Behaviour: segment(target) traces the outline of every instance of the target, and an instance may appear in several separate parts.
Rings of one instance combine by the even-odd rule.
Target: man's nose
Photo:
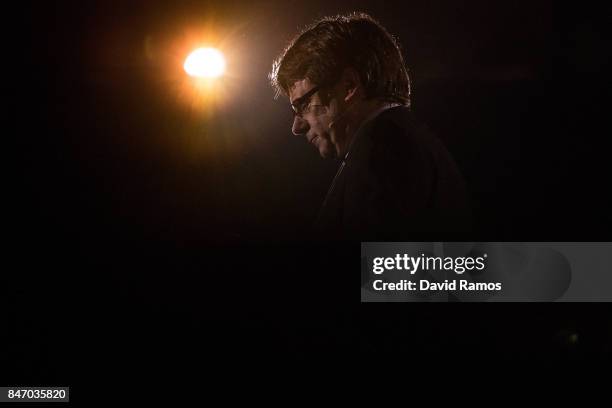
[[[292,131],[294,135],[303,135],[309,130],[309,126],[307,121],[303,119],[298,116],[295,116],[294,119],[292,127]]]

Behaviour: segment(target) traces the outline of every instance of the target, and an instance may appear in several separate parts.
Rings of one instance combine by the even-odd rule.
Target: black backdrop
[[[287,101],[275,98],[266,80],[271,63],[298,28],[324,15],[355,10],[368,11],[399,38],[413,79],[413,111],[449,146],[468,182],[477,223],[473,236],[439,238],[487,241],[606,241],[611,227],[607,119],[610,50],[606,42],[608,12],[584,3],[570,8],[550,2],[399,2],[189,2],[103,2],[32,4],[4,18],[10,52],[4,86],[9,104],[8,153],[8,263],[2,275],[2,303],[8,323],[1,354],[4,379],[10,383],[87,384],[80,373],[108,373],[124,376],[191,370],[200,363],[284,359],[295,361],[330,354],[356,360],[431,346],[457,358],[457,350],[494,352],[502,358],[532,361],[610,357],[610,318],[603,305],[359,305],[357,281],[359,243],[315,243],[305,235],[335,170],[335,163],[322,161],[302,140],[291,135]],[[171,66],[187,28],[212,23],[237,55],[226,102],[204,113],[182,94],[185,81]],[[580,335],[578,344],[568,341],[573,332]]]

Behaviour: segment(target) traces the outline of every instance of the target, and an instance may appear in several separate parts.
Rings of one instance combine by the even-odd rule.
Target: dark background
[[[266,79],[272,62],[295,32],[318,17],[356,10],[368,12],[399,38],[413,81],[413,112],[446,143],[468,182],[474,208],[475,230],[472,236],[439,238],[484,241],[610,241],[611,213],[608,110],[610,48],[607,42],[610,12],[587,2],[568,6],[546,1],[504,2],[375,2],[307,1],[220,2],[103,1],[30,4],[4,18],[8,47],[4,88],[8,106],[7,155],[7,261],[0,282],[5,326],[0,355],[3,382],[14,384],[89,384],[86,375],[163,378],[168,372],[185,373],[213,362],[224,364],[249,361],[309,361],[313,357],[354,362],[434,348],[450,358],[494,354],[502,361],[599,360],[610,357],[611,325],[608,306],[595,304],[359,305],[357,281],[359,243],[327,243],[314,241],[306,234],[335,171],[335,162],[324,162],[304,140],[291,135],[287,100],[275,97]],[[190,30],[211,26],[222,46],[231,51],[224,101],[214,106],[196,106],[180,64],[187,54]]]

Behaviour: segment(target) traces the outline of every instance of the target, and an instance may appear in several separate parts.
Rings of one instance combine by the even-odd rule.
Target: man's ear
[[[349,67],[344,70],[341,77],[341,81],[343,93],[343,98],[346,103],[350,102],[354,100],[360,96],[362,91],[361,81],[359,75],[355,69]]]

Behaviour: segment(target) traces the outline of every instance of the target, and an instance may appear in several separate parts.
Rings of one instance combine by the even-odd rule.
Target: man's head
[[[277,93],[288,96],[294,110],[293,133],[305,136],[318,150],[322,157],[333,157],[344,154],[359,124],[380,104],[395,103],[410,106],[410,82],[399,47],[395,39],[378,23],[366,14],[351,14],[346,16],[327,17],[308,27],[291,41],[283,53],[274,63],[270,78]]]

